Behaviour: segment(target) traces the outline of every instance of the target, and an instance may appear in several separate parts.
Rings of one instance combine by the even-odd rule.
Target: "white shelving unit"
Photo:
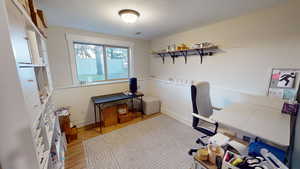
[[[37,165],[39,169],[64,169],[64,160],[65,144],[62,138],[57,114],[56,113],[57,107],[53,104],[51,99],[53,91],[51,75],[48,62],[48,58],[46,45],[47,41],[46,37],[40,31],[32,21],[30,16],[18,0],[5,0],[8,18],[8,26],[14,58],[16,63],[16,68],[22,92],[24,105],[26,110],[24,110],[29,118],[28,124],[31,124],[31,129],[33,148],[35,152],[36,156]],[[36,169],[35,167],[30,169]]]

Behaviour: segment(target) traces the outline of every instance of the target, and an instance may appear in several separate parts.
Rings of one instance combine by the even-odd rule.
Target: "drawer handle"
[[[28,82],[34,82],[34,80],[30,80],[32,79],[28,80]]]

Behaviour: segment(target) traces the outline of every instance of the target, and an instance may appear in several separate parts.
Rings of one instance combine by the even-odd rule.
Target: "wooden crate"
[[[118,119],[117,106],[109,106],[111,107],[107,107],[103,109],[102,114],[103,123],[105,127],[114,125],[118,124]]]
[[[124,123],[132,120],[132,113],[128,112],[128,113],[120,115],[119,116],[119,121],[120,123]]]
[[[124,123],[129,121],[132,120],[132,115],[133,114],[129,113],[128,109],[128,105],[126,104],[119,104],[118,107],[118,118],[120,123]]]

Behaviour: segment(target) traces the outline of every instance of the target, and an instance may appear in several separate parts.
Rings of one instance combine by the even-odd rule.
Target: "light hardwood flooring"
[[[65,169],[87,169],[86,166],[85,156],[82,142],[85,140],[95,137],[101,134],[98,129],[95,128],[90,126],[86,126],[88,127],[79,128],[78,139],[71,142],[67,147],[67,151],[65,157]],[[111,131],[119,129],[139,122],[151,118],[155,117],[160,115],[162,113],[158,113],[150,115],[146,115],[142,118],[140,117],[125,123],[112,126],[103,128],[103,134],[111,132]]]

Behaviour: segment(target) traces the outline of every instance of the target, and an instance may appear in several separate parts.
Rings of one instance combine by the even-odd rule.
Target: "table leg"
[[[144,105],[143,100],[143,95],[141,98],[141,105],[142,115],[142,119],[144,116],[144,107],[143,103]]]
[[[94,105],[94,109],[95,123],[95,128],[97,125],[96,126],[97,123],[97,108],[95,102]]]
[[[132,113],[134,113],[134,99],[133,101],[134,98],[132,96],[131,101],[132,109]]]
[[[99,110],[99,121],[100,133],[102,133],[102,124],[101,126],[102,112],[101,105],[98,106]]]

